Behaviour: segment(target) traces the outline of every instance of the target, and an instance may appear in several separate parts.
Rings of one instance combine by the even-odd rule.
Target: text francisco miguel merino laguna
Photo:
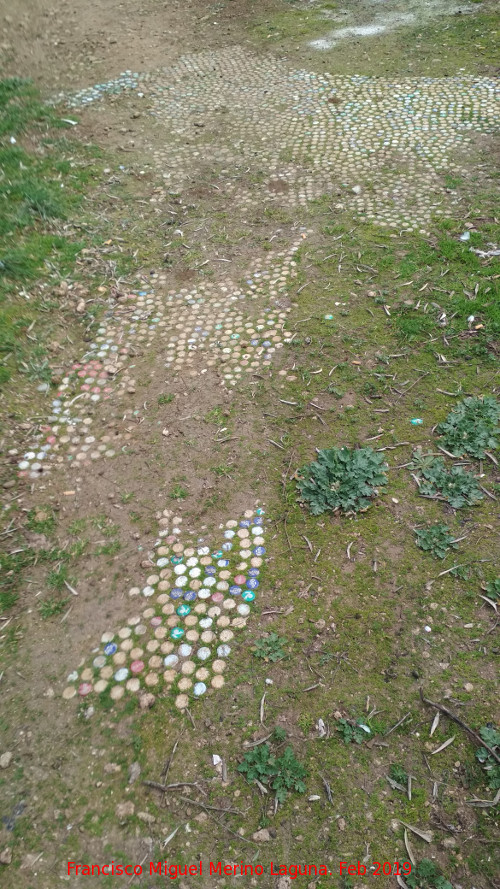
[[[121,864],[114,861],[108,864],[101,865],[95,864],[81,864],[74,861],[68,861],[68,875],[89,876],[114,876],[118,875],[139,876],[144,874],[164,876],[172,880],[189,875],[193,876],[207,874],[222,876],[237,875],[262,876],[266,873],[262,865],[245,864],[242,860],[239,864],[230,864],[212,861],[208,862],[208,869],[200,860],[197,864],[185,865],[173,865],[166,861],[150,862],[143,866],[139,864]],[[303,875],[312,876],[326,876],[332,873],[325,865],[281,865],[271,862],[268,873],[272,875],[287,875],[293,879]]]

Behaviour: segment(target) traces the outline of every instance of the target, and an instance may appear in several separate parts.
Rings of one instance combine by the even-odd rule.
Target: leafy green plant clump
[[[287,639],[280,637],[276,632],[270,632],[267,637],[263,637],[257,641],[253,651],[255,657],[265,660],[267,662],[275,662],[281,660],[286,656],[282,646],[286,644]]]
[[[500,766],[491,754],[489,750],[485,748],[479,748],[476,752],[476,757],[483,767],[487,775],[488,785],[491,790],[496,791],[500,789]],[[500,751],[500,732],[490,724],[479,729],[479,733],[483,741],[493,750],[498,754]]]
[[[50,597],[41,601],[39,607],[40,614],[43,620],[46,620],[63,612],[69,599],[57,599],[53,597]]]
[[[53,532],[56,525],[55,516],[51,510],[43,509],[31,509],[28,514],[26,526],[28,530],[42,534],[49,534]]]
[[[408,774],[404,768],[398,764],[391,764],[389,771],[389,775],[391,779],[395,781],[404,786],[406,786],[408,781]]]
[[[280,726],[276,726],[273,732],[272,738],[275,742],[280,743],[286,740],[287,734],[286,730]]]
[[[453,889],[452,884],[444,877],[436,864],[431,859],[422,859],[412,870],[411,874],[405,876],[405,880],[410,889]]]
[[[371,736],[371,730],[362,719],[358,719],[356,722],[342,718],[338,721],[337,731],[340,733],[345,744],[355,743],[357,744],[361,744]]]
[[[341,511],[346,515],[366,510],[371,504],[371,500],[379,494],[378,487],[387,485],[386,467],[384,457],[370,448],[351,449],[343,448],[332,448],[318,451],[318,459],[301,469],[298,485],[301,500],[307,502],[312,515],[318,515],[327,511]]]
[[[446,467],[444,460],[440,457],[434,457],[429,454],[423,455],[418,448],[409,467],[414,471],[421,495],[434,499],[446,500],[453,508],[474,505],[484,498],[474,475],[459,466],[453,466],[449,471]]]
[[[498,423],[500,416],[500,404],[495,397],[468,397],[459,403],[448,415],[445,421],[438,426],[436,431],[442,437],[446,449],[455,456],[468,455],[482,460],[485,456],[486,449],[494,449],[498,447],[498,437],[500,430]]]
[[[487,597],[493,601],[496,601],[500,599],[500,576],[491,581],[486,583],[483,588],[485,590]]]
[[[270,746],[266,743],[246,752],[242,761],[238,767],[238,771],[245,775],[248,781],[257,781],[273,790],[279,803],[283,803],[290,792],[304,793],[306,789],[304,780],[307,776],[307,772],[297,759],[291,746],[287,746],[280,758],[272,753]]]
[[[444,559],[447,553],[450,548],[457,549],[457,546],[449,529],[445,524],[437,524],[426,528],[415,529],[416,541],[417,546],[423,550],[430,553],[434,557],[438,559]]]

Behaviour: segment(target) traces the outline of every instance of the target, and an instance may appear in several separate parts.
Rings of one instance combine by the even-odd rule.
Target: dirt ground
[[[68,124],[60,183],[70,190],[77,171],[91,171],[82,206],[56,232],[82,246],[68,275],[50,261],[37,280],[16,285],[15,299],[41,299],[51,376],[13,377],[1,397],[4,511],[1,532],[7,586],[17,592],[1,616],[0,883],[11,889],[100,886],[231,886],[367,889],[373,884],[423,889],[498,889],[498,742],[498,608],[496,603],[499,476],[494,439],[480,458],[443,453],[436,427],[464,396],[497,396],[498,319],[495,311],[498,240],[495,140],[498,131],[495,8],[487,3],[348,3],[71,0],[0,2],[0,74],[32,79]],[[381,449],[390,481],[379,483],[367,512],[312,515],[298,497],[300,468],[331,447]],[[419,496],[418,446],[474,472],[480,485],[477,505],[459,508],[443,496]],[[291,756],[282,799],[264,772],[242,773],[243,757],[268,750],[275,758]],[[415,529],[446,524],[450,543],[442,561],[415,545]],[[113,862],[130,870],[107,877],[82,869]],[[24,146],[43,156],[47,143],[25,134]],[[492,747],[487,765],[475,753],[487,736]],[[179,870],[149,872],[150,863],[160,860]],[[189,570],[192,597],[178,606]],[[169,661],[180,638],[190,651]],[[234,869],[211,873],[210,860]]]
[[[17,4],[1,2],[0,19],[2,23],[2,51],[6,73],[32,77],[49,90],[71,87],[75,88],[111,78],[128,69],[143,72],[169,65],[182,53],[203,48],[214,48],[237,41],[241,35],[241,21],[253,13],[248,3],[233,0],[222,8],[219,4],[162,2],[149,2],[71,3],[29,2]]]

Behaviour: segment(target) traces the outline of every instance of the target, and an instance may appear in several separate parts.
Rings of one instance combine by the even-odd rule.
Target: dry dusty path
[[[80,213],[60,233],[85,243],[69,276],[50,263],[33,288],[71,314],[71,324],[54,315],[48,361],[53,376],[7,389],[3,403],[7,558],[35,552],[32,561],[4,563],[19,580],[18,598],[2,617],[3,667],[1,877],[9,887],[164,885],[166,877],[149,872],[150,860],[180,866],[179,886],[289,886],[300,863],[299,886],[369,886],[377,861],[392,863],[379,883],[427,887],[495,887],[495,808],[473,802],[495,797],[495,687],[497,458],[494,431],[479,452],[454,450],[435,428],[463,397],[495,398],[498,329],[495,135],[498,131],[498,80],[484,41],[491,38],[492,9],[467,5],[376,4],[196,3],[25,3],[0,5],[3,76],[30,76],[69,125],[69,170],[81,169],[83,145],[93,177]],[[328,447],[373,448],[387,460],[367,512],[313,516],[296,502],[298,469]],[[410,462],[417,446],[466,471],[477,494],[461,503],[438,484],[425,499],[426,463]],[[478,744],[445,716],[430,730],[434,712],[419,699],[420,685],[477,731],[491,723],[487,771],[474,755]],[[415,531],[445,525],[444,562],[415,545]],[[251,876],[209,875],[209,860],[263,866]],[[111,861],[138,869],[106,878],[67,865],[104,865]],[[343,877],[338,862],[365,863],[368,876]],[[257,772],[240,774],[239,764],[254,749]],[[148,782],[174,785],[161,793]],[[202,863],[203,874],[181,870]]]

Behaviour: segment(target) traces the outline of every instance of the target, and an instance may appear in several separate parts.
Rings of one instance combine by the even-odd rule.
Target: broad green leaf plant
[[[317,460],[303,467],[300,471],[298,485],[301,501],[307,503],[312,514],[319,515],[327,511],[334,512],[339,511],[347,515],[367,510],[379,492],[379,488],[387,484],[386,466],[383,456],[370,448],[349,449],[337,447],[318,451]]]

